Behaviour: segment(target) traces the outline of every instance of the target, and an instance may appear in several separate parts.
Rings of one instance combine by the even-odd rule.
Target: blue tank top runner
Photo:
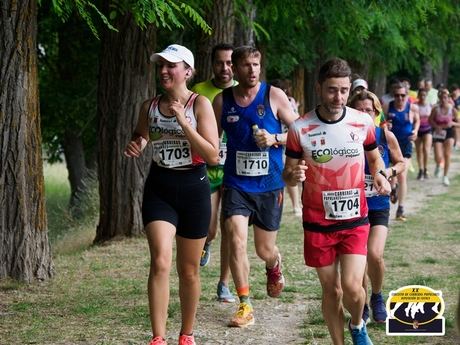
[[[223,94],[223,103],[221,121],[221,125],[227,136],[227,157],[224,167],[224,185],[246,192],[266,192],[283,188],[282,172],[283,166],[282,158],[283,150],[281,145],[277,147],[271,146],[268,150],[260,149],[255,143],[252,126],[257,125],[259,129],[263,129],[273,134],[282,132],[281,121],[274,115],[269,102],[270,85],[261,82],[259,90],[253,102],[248,107],[242,107],[237,104],[233,95],[232,88],[224,89]],[[261,174],[257,176],[253,175],[255,170]]]
[[[397,111],[394,106],[394,101],[389,103],[388,116],[388,120],[390,120],[392,124],[391,130],[395,135],[398,140],[401,140],[408,137],[412,134],[413,125],[410,121],[410,108],[411,104],[407,101],[405,108],[401,111]]]

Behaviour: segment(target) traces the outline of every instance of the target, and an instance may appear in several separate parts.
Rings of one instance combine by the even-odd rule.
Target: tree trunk
[[[266,74],[267,74],[268,58],[267,49],[266,45],[262,44],[259,44],[258,47],[257,47],[261,54],[261,58],[260,65],[261,63],[260,70],[260,80],[263,81],[267,81]]]
[[[319,101],[318,96],[317,98],[316,90],[315,86],[317,81],[319,70],[321,66],[321,61],[326,61],[323,59],[317,59],[314,69],[308,70],[305,74],[305,113],[315,108]]]
[[[424,79],[432,80],[433,82],[433,68],[430,62],[426,61],[425,61],[422,67],[422,75]],[[433,83],[434,85],[434,82]]]
[[[201,31],[201,36],[198,42],[195,61],[196,73],[195,80],[200,81],[206,80],[212,78],[212,71],[211,52],[214,45],[221,43],[233,44],[235,23],[234,14],[233,0],[223,0],[219,1],[214,1],[206,16],[206,21],[211,27],[213,31],[211,36]]]
[[[369,89],[370,90],[374,93],[380,98],[386,93],[386,86],[387,78],[384,72],[376,75],[371,79],[368,81],[368,85]]]
[[[253,30],[252,23],[255,19],[256,15],[256,8],[252,0],[248,0],[246,3],[246,7],[245,9],[246,13],[242,13],[238,19],[236,23],[234,39],[235,46],[240,46],[244,45],[255,46],[254,32]]]
[[[292,82],[292,93],[295,100],[299,103],[299,107],[298,110],[300,115],[304,114],[305,112],[305,71],[304,67],[300,66],[296,66],[294,70]]]
[[[100,205],[100,215],[95,242],[97,243],[109,240],[115,237],[121,237],[139,234],[143,228],[141,213],[142,192],[148,166],[151,161],[151,150],[145,150],[142,157],[138,159],[128,158],[123,155],[123,150],[130,139],[137,122],[138,115],[142,102],[152,96],[154,92],[154,68],[149,58],[154,49],[155,41],[155,31],[152,26],[142,29],[138,27],[130,13],[117,18],[115,25],[119,32],[105,30],[102,38],[98,90],[98,100],[97,111],[99,124],[98,163],[98,170]],[[107,7],[110,1],[106,1]]]
[[[80,204],[82,193],[84,193],[86,188],[84,180],[86,176],[86,170],[85,157],[82,138],[76,133],[69,130],[64,133],[64,139],[63,146],[66,164],[68,170],[71,193],[69,204],[70,210],[73,211],[75,216],[80,216]]]
[[[0,35],[3,44],[0,53],[0,183],[0,279],[8,277],[27,282],[48,279],[55,273],[48,239],[44,194],[44,183],[41,150],[40,115],[39,110],[36,37],[37,31],[37,4],[35,0],[4,0],[0,9]]]
[[[73,215],[77,217],[81,216],[81,197],[85,190],[86,165],[84,145],[78,120],[90,117],[90,114],[84,113],[81,110],[77,121],[74,117],[68,116],[67,121],[68,127],[66,127],[61,138],[61,142],[63,149],[68,173],[71,192],[69,202],[69,208]],[[62,23],[58,32],[59,48],[59,56],[57,68],[59,78],[58,82],[63,88],[62,95],[69,98],[74,95],[73,91],[76,84],[80,82],[78,70],[74,67],[78,65],[80,56],[77,50],[85,46],[82,42],[93,37],[88,38],[82,28],[82,24],[77,16],[72,16],[64,23]]]
[[[449,56],[446,54],[443,59],[442,74],[442,82],[447,88],[448,84],[449,74],[450,67],[450,63]]]
[[[449,54],[445,53],[441,65],[437,69],[433,71],[433,87],[437,88],[438,84],[443,84],[445,88],[446,87],[447,87],[448,74],[449,70]]]

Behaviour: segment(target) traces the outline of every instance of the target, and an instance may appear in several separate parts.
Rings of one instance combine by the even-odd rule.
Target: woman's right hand
[[[139,157],[142,151],[145,147],[147,145],[147,141],[144,137],[140,136],[139,136],[133,140],[130,141],[124,151],[124,155],[127,157]]]

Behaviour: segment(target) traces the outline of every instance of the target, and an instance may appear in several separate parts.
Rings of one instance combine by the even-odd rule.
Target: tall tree
[[[299,102],[299,109],[298,107],[299,114],[304,114],[305,112],[305,106],[304,102],[305,96],[305,71],[304,67],[300,66],[297,66],[294,71],[292,81],[292,91],[294,99],[298,102]]]
[[[43,4],[39,12],[39,44],[41,48],[39,56],[39,67],[42,127],[43,141],[48,160],[52,162],[60,161],[63,153],[68,172],[71,191],[69,205],[74,215],[80,214],[82,198],[86,192],[87,186],[88,167],[87,163],[94,156],[96,139],[96,98],[98,41],[90,31],[87,25],[80,20],[74,12],[64,23],[53,11],[50,4]]]
[[[37,27],[37,0],[4,0],[0,9],[0,35],[2,42],[0,53],[0,126],[0,206],[0,279],[10,277],[27,282],[49,279],[54,272],[47,231],[47,223],[44,200],[44,183],[41,152],[40,117],[39,108],[36,41]]]
[[[147,152],[139,159],[127,159],[122,153],[125,146],[129,141],[136,123],[141,103],[154,95],[154,77],[152,65],[149,61],[149,55],[153,52],[155,44],[155,28],[150,25],[144,30],[137,25],[132,14],[128,13],[117,17],[113,24],[117,28],[118,32],[107,29],[103,31],[99,74],[97,111],[99,124],[98,161],[98,167],[100,202],[100,215],[95,242],[102,242],[117,236],[128,236],[140,233],[143,228],[141,218],[140,204],[142,195],[143,185],[150,161]]]
[[[235,31],[234,36],[234,41],[236,46],[240,46],[245,45],[255,46],[256,42],[254,27],[257,12],[257,8],[253,0],[238,0],[234,3],[237,5],[236,14],[237,14]]]
[[[224,43],[233,44],[234,37],[235,23],[233,0],[215,0],[206,9],[206,14],[205,19],[212,29],[212,34],[210,35],[202,31],[198,40],[196,58],[195,57],[197,73],[195,77],[196,81],[201,81],[211,78],[212,74],[212,69],[210,55],[213,46],[219,43]]]

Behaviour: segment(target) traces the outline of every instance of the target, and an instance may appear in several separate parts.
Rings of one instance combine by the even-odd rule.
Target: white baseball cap
[[[159,53],[155,53],[151,55],[150,60],[153,62],[155,62],[161,57],[170,62],[175,63],[183,61],[188,64],[192,68],[194,68],[194,57],[191,51],[187,48],[183,46],[176,44],[172,44]]]
[[[357,79],[353,81],[351,91],[352,91],[358,87],[362,87],[366,89],[367,91],[368,87],[368,84],[366,80],[362,79]]]

